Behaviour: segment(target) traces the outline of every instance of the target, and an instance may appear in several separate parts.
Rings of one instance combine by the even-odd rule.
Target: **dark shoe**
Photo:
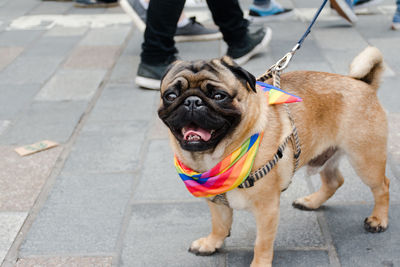
[[[118,0],[75,0],[75,6],[78,7],[82,7],[87,8],[85,7],[92,8],[103,8],[114,7],[118,5]]]
[[[137,85],[143,88],[156,90],[160,90],[160,86],[161,80],[171,62],[175,61],[174,57],[173,60],[169,61],[168,62],[156,65],[153,65],[141,62],[139,65],[137,73],[135,80],[136,85]]]
[[[175,38],[174,38],[176,42],[200,41],[205,41],[221,39],[222,35],[219,31],[215,29],[211,29],[207,28],[198,22],[197,22],[195,17],[191,17],[190,20],[189,24],[183,27],[178,27],[175,34]]]
[[[237,64],[241,65],[245,63],[253,56],[259,53],[267,47],[271,39],[272,34],[272,30],[268,27],[262,28],[252,33],[247,33],[244,39],[239,43],[231,45],[228,48],[227,55],[233,58]]]

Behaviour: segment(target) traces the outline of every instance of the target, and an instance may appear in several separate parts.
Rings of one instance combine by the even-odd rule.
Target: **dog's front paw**
[[[387,229],[388,225],[388,223],[386,222],[384,222],[378,218],[374,216],[369,216],[371,217],[367,217],[364,221],[364,228],[368,231],[372,233],[378,233],[383,232]]]
[[[292,204],[293,207],[302,210],[314,210],[320,207],[314,203],[307,197],[302,197],[304,198],[300,198],[294,201]]]
[[[222,241],[218,241],[214,239],[210,236],[202,238],[201,238],[197,240],[192,243],[190,249],[189,247],[189,252],[193,253],[198,256],[209,256],[215,253],[222,246],[223,242],[223,239]]]

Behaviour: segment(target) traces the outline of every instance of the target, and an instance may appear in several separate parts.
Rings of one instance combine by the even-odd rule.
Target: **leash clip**
[[[279,71],[279,72],[287,68],[288,65],[293,56],[294,52],[293,53],[292,51],[288,53],[278,61],[275,65],[275,71]]]
[[[296,51],[301,47],[300,43],[298,43],[292,48],[293,49],[289,52],[283,57],[275,64],[275,70],[277,71],[281,71],[287,68],[287,67]]]

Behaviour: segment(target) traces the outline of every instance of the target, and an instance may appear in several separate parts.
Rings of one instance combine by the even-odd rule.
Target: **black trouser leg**
[[[141,58],[142,62],[149,64],[158,64],[168,62],[171,60],[178,51],[175,47],[174,36],[176,31],[177,23],[184,7],[185,0],[150,0],[149,7],[147,13],[147,18],[146,29],[144,35],[144,41],[142,45],[142,49]]]
[[[212,14],[213,19],[216,25],[218,25],[220,30],[223,35],[224,41],[230,46],[235,43],[242,41],[246,34],[249,22],[243,17],[243,13],[237,0],[207,0],[207,3]]]

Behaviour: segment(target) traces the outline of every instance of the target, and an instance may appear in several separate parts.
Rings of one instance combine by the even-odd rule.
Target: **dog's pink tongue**
[[[210,131],[200,128],[187,127],[186,129],[186,127],[182,129],[182,133],[185,141],[191,139],[188,137],[197,136],[204,141],[206,141],[210,140],[211,136],[211,135]]]

